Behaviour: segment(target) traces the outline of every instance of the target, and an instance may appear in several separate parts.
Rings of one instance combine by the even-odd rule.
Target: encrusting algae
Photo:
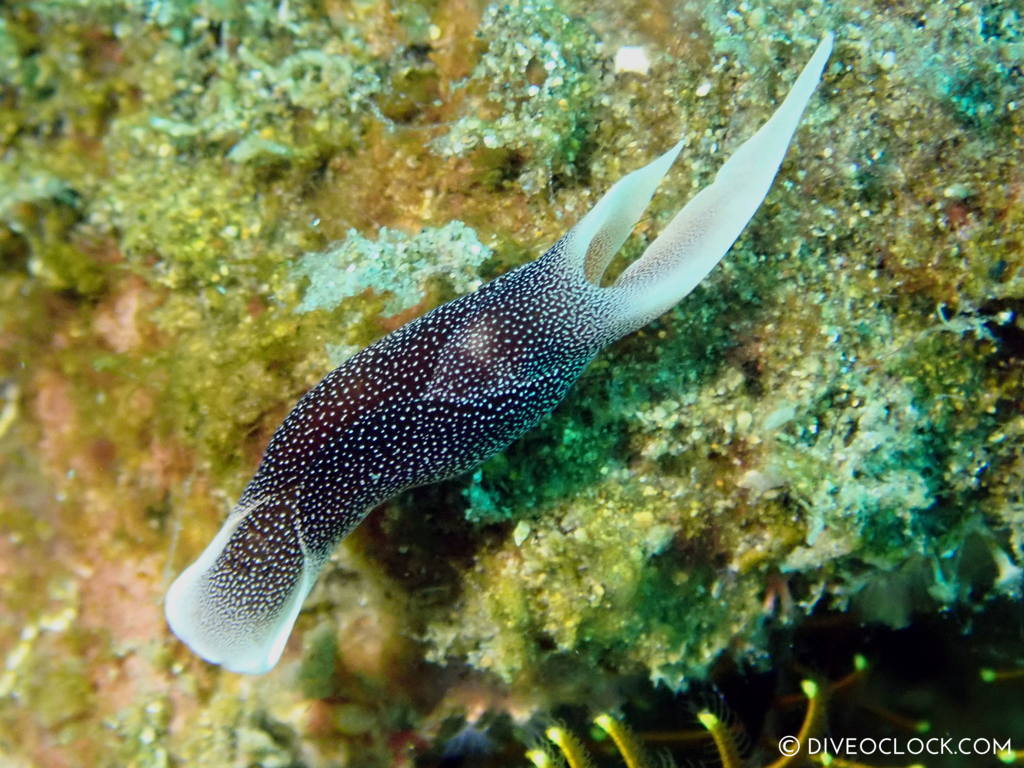
[[[768,667],[779,637],[817,607],[898,626],[938,613],[991,610],[1020,596],[1023,538],[1024,191],[1019,66],[1024,30],[1005,4],[860,4],[588,3],[517,0],[511,3],[161,2],[11,3],[0,10],[0,636],[0,752],[23,764],[414,765],[451,718],[504,712],[518,724],[565,703],[615,708],[643,677],[679,690],[730,662]],[[683,156],[608,276],[612,281],[770,113],[825,28],[837,35],[832,61],[774,188],[725,261],[680,307],[604,352],[550,418],[472,475],[407,493],[379,510],[330,560],[276,671],[253,681],[211,669],[170,640],[159,603],[171,577],[202,551],[292,403],[343,357],[461,293],[533,259],[584,214],[613,182],[685,135]],[[424,267],[386,290],[370,272],[337,298],[296,312],[313,290],[301,270],[345,244],[387,262],[413,248]],[[650,68],[616,68],[617,50],[641,47]],[[966,634],[990,667],[1020,662]],[[449,245],[444,269],[426,261],[433,237]],[[993,729],[1013,714],[986,708]]]

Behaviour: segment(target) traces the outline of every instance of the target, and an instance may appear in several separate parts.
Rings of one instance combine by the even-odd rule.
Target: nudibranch
[[[376,506],[406,489],[460,475],[505,447],[550,412],[601,349],[667,311],[694,288],[723,257],[765,198],[832,49],[832,35],[826,35],[771,118],[724,163],[711,184],[699,192],[612,285],[601,286],[601,276],[649,203],[656,188],[684,145],[680,142],[652,162],[620,179],[568,233],[542,256],[414,320],[353,356],[303,396],[273,435],[257,471],[213,541],[170,587],[164,607],[171,630],[202,658],[238,673],[264,673],[278,662],[302,604],[334,547]]]

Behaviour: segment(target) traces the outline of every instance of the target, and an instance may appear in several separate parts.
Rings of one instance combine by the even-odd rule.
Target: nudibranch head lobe
[[[165,602],[165,614],[171,629],[201,657],[235,672],[258,674],[271,670],[280,657],[302,603],[312,585],[313,573],[297,522],[296,508],[292,503],[271,498],[261,498],[236,509],[198,559],[177,578],[169,590]]]

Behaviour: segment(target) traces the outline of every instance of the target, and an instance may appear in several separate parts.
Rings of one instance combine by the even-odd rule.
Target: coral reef
[[[460,718],[475,724],[498,712],[519,724],[561,705],[621,706],[640,677],[677,692],[726,664],[769,667],[775,643],[817,608],[895,626],[1020,598],[1024,549],[1024,103],[1020,98],[1024,24],[1008,4],[751,3],[420,0],[408,2],[28,0],[0,7],[0,579],[0,753],[13,765],[411,765]],[[169,637],[159,605],[169,580],[206,545],[287,409],[339,359],[429,308],[533,257],[570,227],[615,179],[686,135],[689,146],[621,257],[626,264],[768,114],[825,28],[837,34],[834,56],[772,193],[725,261],[681,306],[604,353],[545,424],[469,476],[412,492],[379,510],[338,552],[304,610],[282,665],[266,678],[244,679],[206,666]],[[624,45],[644,50],[650,69],[615,67]],[[1019,667],[1019,652],[1001,647],[984,664]]]

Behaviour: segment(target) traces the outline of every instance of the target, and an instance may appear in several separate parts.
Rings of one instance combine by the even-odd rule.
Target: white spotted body
[[[507,446],[555,407],[590,361],[604,346],[667,310],[694,287],[726,253],[767,192],[832,46],[827,36],[774,116],[724,164],[714,182],[695,197],[612,286],[599,287],[600,276],[639,218],[682,144],[616,183],[582,221],[543,256],[407,324],[351,358],[304,395],[273,436],[257,472],[215,539],[172,585],[164,606],[172,630],[202,657],[236,672],[261,673],[277,663],[302,603],[335,545],[374,507],[405,489],[460,474]]]

